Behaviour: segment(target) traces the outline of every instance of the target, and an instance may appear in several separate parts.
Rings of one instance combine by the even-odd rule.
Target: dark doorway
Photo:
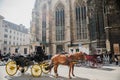
[[[27,48],[24,48],[24,54],[27,54]]]

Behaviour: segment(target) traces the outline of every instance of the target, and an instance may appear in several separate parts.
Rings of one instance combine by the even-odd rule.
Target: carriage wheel
[[[19,71],[21,71],[23,68],[25,73],[28,69],[28,67],[19,67]]]
[[[42,72],[42,71],[41,67],[37,64],[36,64],[32,66],[31,71],[31,72],[34,77],[38,77],[41,76]]]
[[[48,72],[49,74],[50,70],[46,70],[46,69],[49,65],[48,62],[46,62],[42,64],[41,65],[43,73],[47,74]]]
[[[17,66],[15,62],[13,61],[11,61],[7,63],[6,66],[6,71],[8,75],[12,76],[16,74],[17,70]]]

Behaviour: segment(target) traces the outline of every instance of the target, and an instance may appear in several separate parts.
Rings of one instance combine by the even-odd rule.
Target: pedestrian
[[[108,52],[109,58],[109,63],[112,64],[112,55],[111,51]]]
[[[117,66],[118,64],[118,54],[116,53],[114,53],[114,59]]]
[[[103,57],[104,63],[110,62],[109,61],[109,55],[107,51],[104,51]]]
[[[1,49],[0,52],[0,61],[2,58]]]

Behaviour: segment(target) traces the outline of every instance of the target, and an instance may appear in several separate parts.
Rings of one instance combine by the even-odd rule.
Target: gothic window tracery
[[[77,40],[82,39],[87,39],[87,28],[86,15],[86,7],[87,6],[83,5],[77,3],[75,7],[76,23],[76,36]]]
[[[42,41],[46,42],[46,5],[44,5],[42,9],[43,13],[42,11]]]
[[[65,21],[65,16],[64,7],[61,3],[57,5],[55,12],[55,19],[56,33],[56,41],[60,41],[64,40],[64,35]]]

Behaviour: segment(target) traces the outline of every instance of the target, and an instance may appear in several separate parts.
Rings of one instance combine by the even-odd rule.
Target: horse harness
[[[75,60],[69,58],[69,54],[65,54],[67,60],[66,61],[67,66],[68,65],[72,62],[74,64],[75,64],[79,61]]]

